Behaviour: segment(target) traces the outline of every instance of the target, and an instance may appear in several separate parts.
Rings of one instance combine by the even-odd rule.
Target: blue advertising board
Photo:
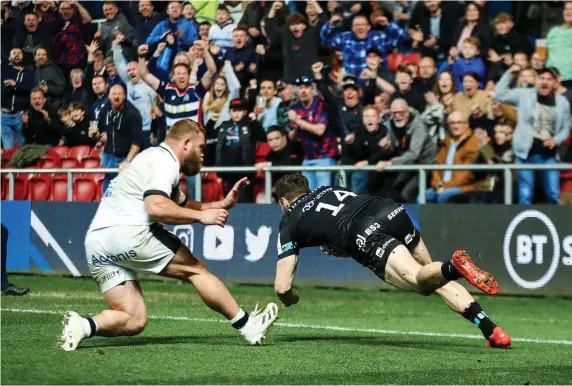
[[[34,270],[69,273],[76,276],[88,275],[84,246],[84,237],[97,208],[96,203],[33,202],[3,201],[2,206],[2,222],[8,227],[10,234],[8,248],[7,268],[11,271],[27,271]],[[222,279],[235,282],[272,283],[275,274],[278,228],[282,214],[279,205],[240,204],[231,210],[228,222],[224,228],[216,226],[204,226],[199,224],[172,226],[167,227],[183,241],[196,256],[204,260],[210,270]],[[346,286],[368,283],[379,284],[379,278],[351,259],[341,259],[323,255],[318,248],[309,248],[301,251],[297,281],[327,285]],[[419,207],[415,205],[405,207],[419,228]]]

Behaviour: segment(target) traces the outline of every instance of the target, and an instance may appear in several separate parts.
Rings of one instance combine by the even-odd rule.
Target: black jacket
[[[225,153],[227,130],[235,125],[234,121],[230,120],[223,122],[218,128],[215,156],[215,165],[228,165],[233,164],[237,166],[250,166],[254,165],[255,159],[255,147],[257,140],[261,140],[264,136],[264,130],[258,121],[253,121],[246,117],[238,122],[238,132],[241,160],[232,160],[228,159],[228,154]]]
[[[50,121],[48,122],[42,113],[32,108],[31,107],[28,113],[28,124],[23,126],[23,130],[22,131],[27,144],[33,144],[57,146],[62,138],[63,128],[56,109],[46,103],[43,108],[49,113]]]
[[[37,67],[35,73],[35,80],[36,86],[40,86],[42,84],[46,84],[48,87],[46,98],[47,102],[46,103],[51,105],[56,108],[61,107],[66,84],[66,79],[61,70],[51,59],[45,66]]]
[[[523,52],[530,56],[534,51],[533,47],[527,37],[527,36],[517,33],[514,28],[505,35],[501,35],[497,34],[493,39],[492,46],[491,48],[497,52],[497,54],[501,55],[505,53],[512,53],[513,55],[518,52]]]
[[[126,100],[121,111],[114,112],[110,103],[106,104],[99,113],[98,121],[98,125],[100,132],[107,133],[107,141],[104,149],[104,153],[113,155],[117,157],[123,158],[127,156],[132,145],[136,145],[141,146],[142,140],[142,119],[140,114],[135,106]]]
[[[86,114],[86,116],[81,122],[77,123],[73,126],[64,128],[64,133],[65,145],[70,147],[82,145],[87,145],[93,148],[96,144],[97,140],[95,137],[91,139],[88,135],[89,129],[89,118]]]
[[[363,127],[358,130],[353,148],[353,155],[356,161],[367,160],[371,166],[382,160],[386,160],[390,159],[393,153],[391,150],[382,149],[377,143],[388,134],[388,129],[381,123],[378,130],[372,133],[371,133]]]
[[[493,42],[493,34],[490,27],[486,21],[482,21],[472,29],[470,37],[477,37],[480,41],[481,46],[479,52],[480,57],[484,59],[487,58],[489,49],[490,49]],[[455,31],[454,36],[452,41],[453,45],[457,45],[463,30],[467,24],[466,20],[463,20],[457,27]],[[486,19],[486,16],[483,16],[483,19]]]
[[[92,92],[87,88],[87,84],[78,89],[74,89],[70,92],[66,93],[63,99],[63,105],[66,106],[74,102],[81,103],[86,109],[86,110],[91,118],[94,101],[94,96]]]
[[[35,80],[34,73],[34,69],[30,67],[25,67],[20,71],[11,66],[2,66],[2,90],[1,107],[7,109],[12,112],[25,111],[30,107],[30,92],[34,85]],[[16,87],[9,87],[5,85],[4,81],[9,79],[16,81]]]

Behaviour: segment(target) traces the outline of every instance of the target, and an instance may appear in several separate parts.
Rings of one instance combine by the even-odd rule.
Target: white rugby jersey
[[[179,189],[180,164],[172,149],[163,142],[160,146],[149,148],[138,154],[126,168],[120,171],[117,177],[112,180],[102,199],[88,232],[104,228],[120,225],[141,226],[149,225],[156,221],[148,216],[145,208],[144,197],[151,194],[159,194],[170,198],[181,206],[187,199]]]

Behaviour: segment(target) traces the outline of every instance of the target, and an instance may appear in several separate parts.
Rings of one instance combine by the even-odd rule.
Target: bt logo
[[[537,289],[543,287],[552,279],[556,272],[560,263],[566,266],[572,266],[572,235],[564,236],[561,244],[558,231],[548,216],[536,210],[526,210],[517,215],[510,223],[505,233],[503,254],[506,267],[511,278],[520,286],[527,289]],[[531,280],[525,279],[517,272],[511,256],[511,241],[515,239],[515,258],[516,266],[533,264],[538,265],[543,265],[547,260],[551,263],[543,276],[536,280]],[[548,234],[545,232],[535,232],[535,234],[527,234],[515,232],[518,226],[527,219],[534,219],[538,220],[547,228]],[[552,257],[547,253],[547,249],[552,251]]]

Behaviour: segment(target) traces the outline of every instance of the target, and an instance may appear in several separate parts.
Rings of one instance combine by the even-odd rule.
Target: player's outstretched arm
[[[209,210],[214,209],[230,209],[238,202],[240,195],[241,191],[248,182],[248,178],[245,177],[236,182],[232,189],[222,201],[211,202],[209,203],[204,203],[193,201],[189,201],[186,206],[191,209],[199,211]]]
[[[224,226],[229,213],[223,209],[214,209],[201,211],[187,208],[182,208],[169,198],[159,194],[145,196],[145,204],[146,210],[150,217],[159,222],[171,225],[178,225],[199,222],[206,225],[215,225]]]
[[[277,295],[282,303],[287,307],[299,303],[299,298],[292,288],[293,283],[297,267],[298,259],[298,255],[294,254],[278,260],[274,287]]]

